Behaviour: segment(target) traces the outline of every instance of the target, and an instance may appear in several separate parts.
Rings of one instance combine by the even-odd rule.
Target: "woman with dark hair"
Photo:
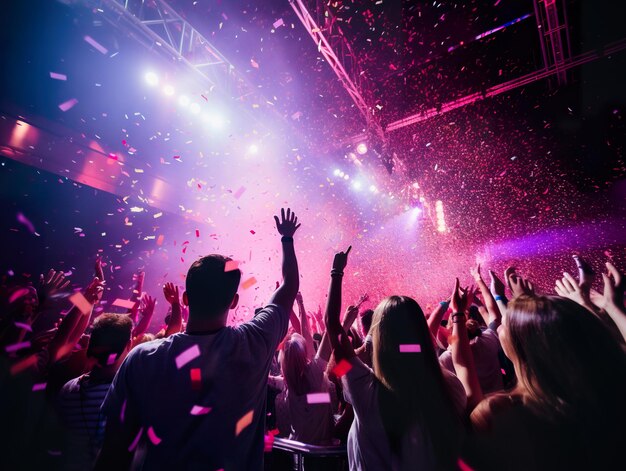
[[[383,300],[375,310],[371,326],[373,370],[361,362],[356,356],[346,333],[339,321],[343,270],[346,265],[348,252],[335,254],[331,276],[326,316],[327,329],[338,362],[347,361],[350,367],[346,374],[342,377],[346,398],[354,407],[355,418],[348,437],[348,457],[351,470],[401,470],[456,469],[462,429],[459,416],[465,405],[465,396],[462,386],[453,374],[441,371],[427,324],[421,309],[415,300],[402,296],[393,296]],[[457,400],[453,404],[451,391]]]
[[[507,357],[512,360],[519,381],[517,387],[510,393],[497,394],[486,399],[476,407],[470,417],[477,433],[471,450],[471,463],[480,469],[615,469],[624,460],[621,448],[626,441],[626,356],[618,344],[598,318],[575,302],[561,297],[523,295],[514,299],[508,306],[500,331],[500,340]]]

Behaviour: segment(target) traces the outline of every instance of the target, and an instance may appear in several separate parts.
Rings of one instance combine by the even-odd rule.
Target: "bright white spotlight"
[[[166,96],[170,96],[174,95],[175,91],[174,87],[173,86],[168,84],[169,85],[165,85],[163,89],[163,92]]]
[[[255,144],[251,144],[248,148],[248,152],[251,154],[257,154],[259,150],[258,146]]]
[[[340,171],[338,175],[340,178],[344,178],[345,174],[343,171]]]
[[[357,191],[361,189],[362,185],[360,181],[356,180],[354,182],[353,180],[352,187]]]
[[[199,114],[201,110],[201,108],[199,104],[194,102],[195,103],[191,103],[190,107],[190,111],[194,114]]]
[[[203,115],[203,119],[207,124],[216,129],[220,129],[224,126],[225,122],[223,118],[220,116],[214,113],[206,113],[204,114]]]
[[[369,190],[371,191],[369,192],[376,193],[378,191],[375,185],[370,185]]]
[[[357,152],[361,155],[367,154],[368,148],[366,143],[359,143],[356,148]]]
[[[158,85],[159,81],[158,76],[153,72],[147,72],[145,75],[145,79],[148,85],[153,86],[154,86]]]
[[[335,169],[333,173],[335,177],[336,175],[337,177],[340,176],[341,172],[342,173],[340,169]]]
[[[178,102],[181,106],[186,107],[189,105],[190,101],[189,97],[188,97],[185,95],[181,95],[178,100]]]
[[[346,180],[349,180],[349,176],[348,174],[344,174],[343,178]]]

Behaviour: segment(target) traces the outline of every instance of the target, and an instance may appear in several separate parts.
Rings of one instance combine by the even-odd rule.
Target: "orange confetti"
[[[164,240],[164,236],[163,235],[159,235],[157,239],[157,242],[156,242],[158,246],[161,246],[162,245]]]
[[[247,289],[257,283],[257,281],[255,277],[250,277],[252,278],[249,278],[242,283],[242,289]]]
[[[249,412],[245,414],[242,418],[239,419],[236,425],[236,429],[235,433],[237,437],[246,427],[247,427],[252,423],[254,410],[250,410]]]

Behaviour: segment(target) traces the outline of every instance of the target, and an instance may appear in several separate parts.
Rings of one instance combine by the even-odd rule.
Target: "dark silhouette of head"
[[[129,316],[121,314],[102,314],[94,321],[86,356],[96,359],[99,366],[106,366],[115,362],[119,364],[124,357],[130,345],[133,325]],[[112,362],[111,355],[115,355]]]

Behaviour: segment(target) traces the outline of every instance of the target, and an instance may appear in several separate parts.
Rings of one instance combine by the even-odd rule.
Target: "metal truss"
[[[384,141],[386,136],[374,109],[368,103],[368,97],[364,97],[372,88],[368,81],[365,71],[361,67],[353,50],[340,27],[336,18],[326,6],[322,0],[315,0],[315,10],[318,21],[313,18],[303,0],[289,0],[291,7],[317,46],[318,50],[329,64],[345,89],[365,119],[369,130],[374,133],[380,139]]]
[[[554,64],[547,68],[538,70],[507,82],[490,87],[483,92],[477,92],[443,104],[437,107],[429,109],[424,112],[415,114],[391,123],[386,128],[387,132],[395,131],[402,128],[418,123],[453,110],[512,90],[559,74],[564,74],[567,70],[610,55],[621,51],[626,50],[626,39],[623,39],[607,45],[601,50],[590,51],[577,56],[560,65]]]
[[[534,7],[544,67],[547,70],[552,67],[556,70],[555,75],[559,86],[567,84],[567,77],[565,65],[571,60],[571,49],[568,23],[565,0],[534,0]],[[560,9],[557,3],[561,4]]]
[[[141,41],[147,47],[175,62],[181,62],[193,69],[201,78],[208,82],[210,89],[215,88],[234,99],[245,100],[251,97],[257,105],[263,105],[265,101],[254,86],[250,84],[220,52],[199,32],[163,0],[84,0],[88,4],[94,6],[104,19],[114,25],[128,28],[134,38]]]

